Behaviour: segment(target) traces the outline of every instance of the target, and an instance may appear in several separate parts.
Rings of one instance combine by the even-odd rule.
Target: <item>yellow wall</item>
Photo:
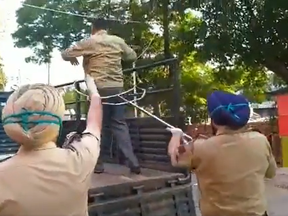
[[[283,167],[288,167],[288,136],[286,137],[281,137],[281,143],[282,151],[282,155]]]

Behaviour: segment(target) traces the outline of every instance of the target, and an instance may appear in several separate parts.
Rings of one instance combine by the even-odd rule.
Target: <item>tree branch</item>
[[[288,70],[285,64],[282,62],[275,60],[276,61],[267,60],[264,64],[267,68],[268,69],[272,71],[279,77],[287,84],[288,84]]]

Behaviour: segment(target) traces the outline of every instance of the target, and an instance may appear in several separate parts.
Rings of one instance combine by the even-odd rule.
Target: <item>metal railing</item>
[[[172,88],[168,88],[156,90],[147,91],[145,95],[150,95],[159,93],[163,92],[172,91],[173,93],[173,101],[171,109],[171,113],[173,113],[174,120],[174,124],[177,125],[179,124],[180,114],[181,99],[180,82],[180,75],[178,59],[176,58],[169,58],[171,59],[166,59],[155,62],[154,63],[127,69],[123,70],[123,74],[127,74],[135,72],[138,74],[142,73],[141,72],[161,66],[169,66],[169,68],[172,73],[172,82],[173,86]],[[81,103],[87,103],[87,100],[81,100],[81,96],[80,94],[76,94],[76,96],[75,101],[64,104],[66,105],[70,105],[75,104],[76,120],[78,123],[81,119]],[[59,85],[54,86],[57,88],[62,88],[68,86],[74,85],[77,91],[81,91],[80,84],[86,81],[82,80],[78,80],[80,81],[66,83]],[[135,93],[137,94],[129,94],[129,96],[135,96],[139,94]]]
[[[181,99],[180,82],[180,77],[179,64],[177,58],[172,58],[168,59],[165,59],[149,64],[141,66],[136,66],[136,67],[123,70],[123,74],[127,74],[135,72],[140,75],[143,71],[147,72],[147,70],[162,66],[169,66],[170,72],[172,72],[172,82],[173,86],[168,88],[162,89],[152,90],[146,91],[146,95],[151,95],[171,91],[173,92],[173,102],[171,107],[171,112],[175,120],[173,124],[177,125],[179,124],[180,114]],[[87,103],[86,98],[85,100],[81,99],[81,94],[76,94],[75,101],[69,102],[64,105],[75,105],[76,120],[78,123],[81,119],[81,103]],[[81,91],[80,84],[85,82],[84,80],[80,80],[75,82],[70,82],[54,86],[57,88],[63,88],[69,86],[74,85],[74,87],[77,91]],[[5,103],[7,99],[12,92],[13,91],[7,92],[0,92],[0,102]],[[129,94],[129,96],[136,96],[142,93],[132,93],[134,94]]]

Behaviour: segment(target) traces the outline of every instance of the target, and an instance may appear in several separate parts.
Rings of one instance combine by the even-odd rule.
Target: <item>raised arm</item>
[[[91,37],[87,39],[84,39],[78,42],[73,46],[61,52],[61,57],[62,55],[63,60],[68,61],[72,61],[70,60],[78,57],[92,54],[95,52],[93,48],[93,40]]]
[[[89,92],[91,96],[91,100],[89,109],[87,117],[87,125],[86,130],[90,132],[97,137],[101,138],[100,137],[100,136],[102,125],[102,116],[103,116],[102,112],[103,112],[102,108],[102,104],[101,99],[99,94],[95,83],[93,78],[91,76],[87,75],[86,75],[85,79]]]
[[[88,112],[86,121],[87,125],[85,130],[80,134],[74,132],[66,141],[64,147],[69,149],[73,151],[72,155],[73,160],[76,160],[76,164],[80,164],[81,168],[82,177],[87,178],[93,171],[98,159],[100,152],[100,135],[102,124],[102,106],[101,99],[96,86],[94,82],[93,78],[87,75],[86,80],[87,85],[90,95],[90,106]]]
[[[135,51],[128,45],[126,43],[124,40],[121,40],[121,48],[123,53],[122,56],[122,60],[125,61],[136,61],[137,59],[137,55]]]

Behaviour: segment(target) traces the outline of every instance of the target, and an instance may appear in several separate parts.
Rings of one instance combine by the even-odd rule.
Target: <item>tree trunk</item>
[[[163,2],[163,6],[162,4],[163,10],[163,29],[164,47],[164,52],[165,58],[169,58],[171,57],[170,48],[170,42],[169,25],[169,5],[170,1],[168,0],[162,0]]]
[[[273,72],[279,77],[287,84],[288,84],[288,70],[286,66],[283,62],[275,61],[267,61],[266,60],[265,65],[267,68],[269,70]]]

